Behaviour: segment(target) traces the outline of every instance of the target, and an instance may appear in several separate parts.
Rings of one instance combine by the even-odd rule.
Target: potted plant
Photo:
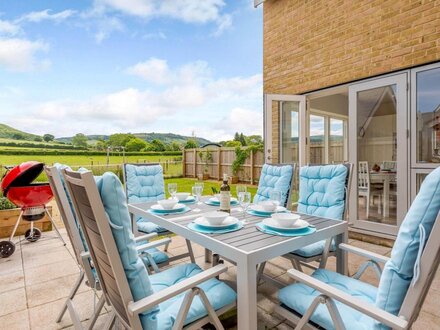
[[[238,183],[239,179],[239,175],[240,171],[242,171],[244,163],[249,156],[249,152],[248,149],[243,149],[239,146],[238,145],[235,149],[235,159],[232,164],[232,173],[233,175],[229,179],[232,184]]]
[[[210,161],[211,163],[213,159],[212,152],[209,150],[204,150],[199,153],[199,157],[202,164],[203,173],[199,174],[198,175],[198,179],[201,180],[208,180],[209,178],[209,167]]]

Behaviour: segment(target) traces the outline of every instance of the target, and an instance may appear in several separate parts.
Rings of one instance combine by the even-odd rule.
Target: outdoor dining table
[[[256,224],[265,218],[254,216],[246,215],[245,224],[243,228],[237,231],[221,234],[203,234],[190,229],[186,226],[203,214],[217,209],[218,207],[208,205],[204,203],[188,205],[192,210],[184,214],[153,214],[148,211],[154,202],[128,204],[129,210],[133,215],[139,216],[212,251],[236,263],[237,271],[237,288],[238,330],[252,330],[257,329],[257,265],[305,246],[335,236],[336,246],[340,243],[346,242],[348,225],[346,221],[341,221],[306,215],[300,217],[306,220],[317,229],[315,233],[305,236],[289,237],[266,234],[256,229]],[[347,274],[347,256],[343,250],[337,248],[336,253],[337,260],[336,264],[338,273]],[[243,220],[243,213],[241,207],[231,207],[231,215]]]

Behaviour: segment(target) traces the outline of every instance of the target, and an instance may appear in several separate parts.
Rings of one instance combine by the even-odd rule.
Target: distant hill
[[[33,141],[36,139],[34,138],[42,137],[37,135],[21,131],[4,124],[0,124],[0,138],[19,140]]]
[[[152,133],[131,133],[131,134],[148,142],[150,142],[156,139],[160,140],[165,143],[176,142],[182,144],[186,143],[187,140],[193,137],[186,136],[170,133]],[[109,135],[87,135],[90,144],[95,144],[97,140],[108,140]],[[194,139],[201,145],[203,145],[212,142],[206,139],[197,137]],[[57,141],[67,143],[71,143],[72,137],[62,137],[55,140]]]

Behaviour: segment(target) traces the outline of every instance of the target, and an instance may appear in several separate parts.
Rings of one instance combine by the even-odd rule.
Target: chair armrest
[[[132,316],[139,314],[165,301],[197,286],[202,283],[219,275],[227,271],[228,267],[224,265],[218,265],[208,269],[196,275],[177,283],[165,289],[155,293],[136,302],[129,302],[128,307],[128,313]]]
[[[323,294],[365,314],[394,329],[407,329],[408,322],[404,319],[381,309],[372,304],[350,295],[338,289],[316,279],[304,273],[294,269],[289,269],[288,273],[292,278],[322,293]]]
[[[350,245],[344,243],[340,243],[342,244],[339,244],[339,248],[348,252],[361,256],[379,263],[385,264],[390,258],[370,251]]]
[[[170,238],[166,238],[158,240],[157,240],[144,244],[137,246],[136,247],[137,252],[140,253],[148,249],[151,249],[160,246],[168,244],[172,241],[171,240]]]
[[[147,234],[140,236],[135,237],[134,239],[136,243],[141,241],[145,241],[150,239],[153,238],[157,237],[159,235],[156,233],[149,233],[151,234]]]

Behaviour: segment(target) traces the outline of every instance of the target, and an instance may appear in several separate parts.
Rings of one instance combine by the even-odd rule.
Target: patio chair
[[[50,185],[55,197],[55,200],[71,244],[74,251],[75,257],[80,269],[79,275],[56,320],[57,323],[61,322],[64,315],[67,310],[76,329],[82,329],[80,317],[75,309],[73,300],[85,276],[87,285],[95,290],[100,290],[100,282],[93,265],[85,238],[82,230],[77,220],[70,197],[66,189],[61,172],[63,169],[70,169],[67,165],[55,164],[53,167],[45,167],[45,171]],[[158,267],[157,262],[160,265],[166,264],[167,256],[162,252],[152,246],[147,251],[143,245],[142,256],[143,262],[147,265],[158,271]],[[88,329],[92,329],[101,311],[105,301],[104,297],[101,297],[89,322]],[[136,239],[138,245],[157,235],[148,235]],[[165,240],[155,241],[154,246],[167,244],[170,240],[166,239]]]
[[[381,199],[383,188],[379,185],[371,183],[370,170],[368,161],[358,161],[358,197],[364,197],[365,201],[366,219],[369,219],[371,201],[375,202],[374,201],[374,196],[378,196],[378,213],[381,214]]]
[[[218,316],[236,306],[236,292],[223,282],[214,278],[227,270],[227,266],[219,266],[203,271],[195,264],[181,264],[157,274],[149,275],[137,252],[129,214],[122,185],[115,173],[106,173],[95,180],[91,172],[84,173],[65,171],[64,176],[85,235],[96,270],[102,280],[101,286],[107,301],[113,306],[110,318],[104,329],[110,329],[117,318],[125,328],[138,329],[195,329],[212,322],[218,330],[223,328]]]
[[[313,165],[305,166],[300,169],[299,198],[297,205],[297,212],[304,214],[324,217],[338,220],[342,220],[346,219],[348,210],[347,196],[348,198],[353,164],[347,163],[335,165]],[[309,264],[315,261],[319,261],[319,268],[325,268],[328,257],[335,256],[336,247],[333,239],[331,238],[304,247],[300,249],[284,255],[282,257],[289,259],[295,269],[302,271],[302,265],[312,268],[317,268]],[[265,277],[266,279],[273,280],[264,275],[265,262],[259,266],[258,278]]]
[[[426,177],[399,230],[390,258],[345,244],[339,244],[340,248],[370,260],[380,278],[378,288],[354,278],[323,269],[317,270],[310,276],[293,269],[287,272],[297,282],[280,290],[278,295],[281,305],[275,306],[275,311],[297,325],[296,329],[315,329],[319,326],[328,329],[410,329],[417,318],[437,270],[440,260],[440,168],[437,168]]]
[[[165,199],[165,191],[164,184],[163,169],[161,165],[157,163],[146,163],[142,164],[134,163],[132,164],[128,163],[123,165],[123,169],[126,195],[128,203],[135,203],[156,201],[158,200]],[[133,231],[136,236],[142,233],[150,234],[152,233],[156,233],[163,236],[172,234],[171,232],[141,217],[133,218],[132,217]],[[195,264],[195,259],[190,241],[186,240],[188,252],[168,258],[170,262],[183,258],[190,257],[191,262]],[[167,244],[164,249],[166,253],[168,249],[168,245]]]
[[[262,201],[270,199],[270,193],[274,190],[280,190],[283,198],[281,205],[290,209],[291,209],[292,192],[294,180],[295,164],[264,164],[260,176],[258,188],[253,200],[253,204]]]

